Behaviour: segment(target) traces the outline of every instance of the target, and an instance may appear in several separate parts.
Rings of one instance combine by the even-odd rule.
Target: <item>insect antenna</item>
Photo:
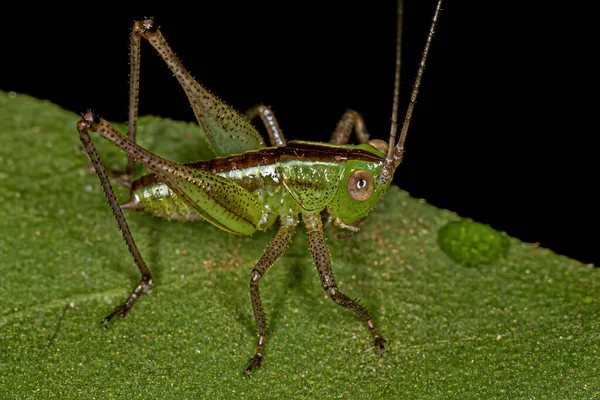
[[[401,62],[401,46],[402,36],[403,14],[403,0],[397,0],[397,23],[396,46],[396,54],[394,90],[393,104],[390,135],[387,159],[389,164],[393,162],[392,157],[394,153],[393,149],[397,132],[398,118],[399,95]]]
[[[404,144],[412,115],[425,66],[426,59],[429,51],[441,8],[442,0],[438,1],[429,32],[411,95],[411,96],[398,142],[394,147],[397,132],[400,77],[401,53],[402,26],[403,10],[403,0],[398,0],[397,13],[396,62],[394,91],[392,117],[392,121],[387,159],[388,164],[393,169],[389,175],[393,174],[393,170],[400,164],[404,151]]]

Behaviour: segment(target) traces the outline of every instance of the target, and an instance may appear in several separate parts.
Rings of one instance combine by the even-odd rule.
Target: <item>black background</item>
[[[583,262],[599,264],[596,190],[598,178],[596,139],[598,127],[592,119],[597,112],[592,57],[597,48],[586,19],[593,16],[592,10],[568,8],[566,3],[544,8],[514,3],[448,1],[442,12],[406,145],[405,160],[396,173],[395,182],[416,197],[484,223],[527,242],[533,242]],[[200,82],[240,111],[260,102],[271,106],[287,138],[326,141],[346,107],[363,114],[372,137],[388,140],[393,86],[396,11],[394,2],[305,2],[197,4],[193,7],[163,2],[160,7],[78,3],[76,7],[60,9],[54,3],[46,9],[26,4],[4,15],[0,30],[3,46],[0,62],[0,88],[46,99],[79,113],[91,107],[108,120],[123,121],[127,118],[130,28],[134,20],[154,16],[170,44],[186,66]],[[140,113],[192,121],[194,116],[179,85],[151,47],[144,42],[142,56]],[[405,3],[401,98],[401,117],[406,106],[436,2],[417,0]]]

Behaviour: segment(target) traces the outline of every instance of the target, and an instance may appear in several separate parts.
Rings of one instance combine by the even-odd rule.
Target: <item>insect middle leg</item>
[[[365,121],[359,113],[353,110],[347,110],[340,119],[330,139],[330,143],[335,144],[347,144],[353,129],[360,144],[369,142],[369,134],[366,127]]]
[[[289,215],[280,217],[280,228],[274,239],[270,243],[263,256],[259,259],[251,273],[250,288],[250,294],[254,315],[256,320],[258,335],[258,340],[257,349],[254,356],[250,360],[245,373],[249,375],[253,368],[261,366],[264,355],[264,346],[266,339],[266,328],[267,324],[259,292],[259,281],[270,267],[283,253],[289,245],[293,236],[298,220],[297,215]]]
[[[355,312],[360,318],[364,320],[373,337],[375,346],[378,347],[382,355],[385,353],[385,345],[386,341],[377,331],[374,323],[370,314],[356,299],[352,299],[346,295],[339,291],[331,267],[330,255],[326,245],[321,218],[318,213],[307,213],[303,215],[303,219],[308,232],[309,247],[320,278],[323,289],[335,303],[340,305]]]
[[[286,145],[286,141],[274,115],[270,108],[262,104],[259,104],[252,107],[245,112],[244,115],[250,121],[257,117],[260,117],[267,131],[270,141],[271,146],[277,147]]]
[[[362,144],[369,143],[369,134],[363,117],[356,111],[347,109],[340,119],[330,139],[330,143],[335,144],[347,144],[353,131],[354,131],[358,141]],[[329,221],[333,221],[334,225],[349,232],[335,235],[337,239],[350,237],[361,230],[356,226],[345,224],[340,218],[329,215]]]

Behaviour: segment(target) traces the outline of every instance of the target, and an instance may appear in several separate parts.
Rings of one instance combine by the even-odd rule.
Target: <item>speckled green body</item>
[[[367,144],[356,146],[291,142],[285,147],[250,151],[237,155],[189,165],[197,170],[215,174],[236,184],[252,194],[259,208],[260,217],[254,226],[258,230],[266,230],[281,216],[317,211],[327,210],[349,225],[364,217],[377,203],[387,188],[389,182],[383,182],[376,187],[372,196],[364,201],[357,201],[350,196],[347,189],[349,176],[356,170],[366,170],[377,180],[386,157],[378,150]],[[159,217],[170,219],[194,220],[202,218],[186,197],[179,196],[165,184],[155,179],[153,175],[148,175],[135,182],[130,201],[136,210],[147,212]],[[212,172],[215,164],[221,166],[217,172]],[[238,229],[234,233],[244,234],[248,231]],[[298,156],[293,156],[300,148],[304,151]],[[226,162],[230,167],[222,167]],[[332,156],[322,154],[331,152]]]

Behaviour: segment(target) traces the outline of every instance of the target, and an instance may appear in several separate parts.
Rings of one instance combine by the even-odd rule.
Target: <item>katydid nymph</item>
[[[391,183],[394,172],[402,160],[406,135],[441,6],[441,0],[437,3],[399,139],[396,143],[400,78],[400,56],[402,21],[402,0],[398,0],[395,78],[390,136],[388,143],[381,140],[370,140],[363,119],[357,112],[349,110],[342,116],[328,144],[285,140],[272,112],[267,106],[259,105],[240,115],[197,83],[179,61],[152,19],[135,22],[131,35],[131,63],[128,136],[124,136],[90,110],[84,114],[77,127],[83,146],[99,178],[126,243],[141,273],[141,279],[125,302],[103,320],[105,326],[116,314],[124,319],[138,298],[152,289],[151,273],[135,243],[122,209],[142,211],[167,219],[204,220],[228,232],[240,235],[249,235],[272,226],[279,220],[279,229],[263,255],[256,263],[250,274],[250,297],[257,328],[257,349],[245,370],[245,374],[262,365],[267,333],[265,316],[259,292],[259,281],[290,244],[300,218],[306,226],[310,251],[324,291],[333,302],[355,312],[365,323],[373,338],[375,348],[383,355],[386,341],[377,330],[371,314],[356,300],[339,291],[333,272],[324,234],[322,216],[326,216],[338,227],[356,233],[359,224],[376,205]],[[166,160],[136,144],[141,44],[145,38],[158,52],[178,80],[190,102],[200,127],[216,157],[212,160],[186,164],[179,164]],[[90,138],[89,131],[96,132],[128,154],[128,160],[124,176],[119,180],[131,189],[129,201],[119,205],[111,185],[111,180]],[[264,124],[270,141],[269,147],[250,121],[259,117]],[[136,160],[152,172],[134,181]],[[361,144],[347,144],[353,131]]]

